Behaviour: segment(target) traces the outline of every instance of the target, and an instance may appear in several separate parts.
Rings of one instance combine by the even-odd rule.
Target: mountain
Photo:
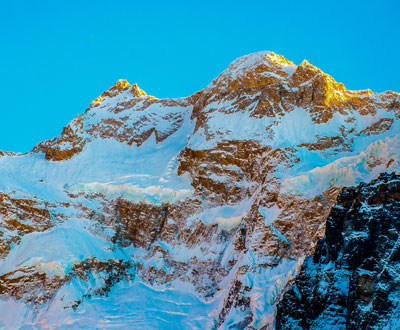
[[[148,95],[136,85],[120,80],[91,103],[88,109],[70,122],[57,137],[42,142],[27,154],[0,153],[0,327],[7,329],[177,329],[273,329],[281,318],[283,307],[297,274],[303,274],[305,257],[318,253],[317,242],[325,235],[325,225],[342,187],[371,181],[384,172],[399,171],[400,131],[400,94],[394,92],[350,91],[307,61],[298,65],[272,52],[258,52],[237,59],[204,89],[188,97],[173,99],[160,99]]]

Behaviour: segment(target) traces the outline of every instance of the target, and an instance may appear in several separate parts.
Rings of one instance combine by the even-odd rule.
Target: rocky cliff
[[[393,92],[350,91],[307,61],[297,65],[273,52],[260,52],[237,59],[204,89],[188,97],[176,99],[160,99],[148,95],[136,85],[121,80],[91,103],[88,109],[70,122],[57,137],[42,142],[27,154],[0,153],[0,327],[11,329],[27,326],[38,328],[203,329],[270,329],[274,327],[277,304],[298,272],[306,256],[313,253],[317,242],[324,234],[326,221],[341,187],[375,179],[381,172],[398,171],[400,144],[400,94]]]
[[[276,329],[398,329],[400,325],[400,302],[399,298],[400,258],[399,232],[400,228],[400,175],[384,174],[367,184],[363,183],[356,187],[346,188],[341,191],[327,220],[325,237],[318,242],[314,255],[306,258],[299,274],[291,287],[278,305]]]

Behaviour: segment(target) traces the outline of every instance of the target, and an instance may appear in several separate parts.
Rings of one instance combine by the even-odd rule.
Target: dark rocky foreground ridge
[[[362,183],[356,187],[344,188],[338,196],[337,203],[332,209],[327,221],[325,237],[319,241],[314,255],[306,258],[300,273],[289,290],[278,305],[276,324],[276,329],[334,329],[363,330],[376,329],[400,329],[400,323],[400,193],[400,175],[384,173],[368,184]]]

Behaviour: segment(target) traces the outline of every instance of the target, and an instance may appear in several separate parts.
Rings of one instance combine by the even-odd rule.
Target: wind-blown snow
[[[0,310],[8,310],[7,314],[1,316],[0,327],[7,329],[58,329],[62,330],[79,329],[93,330],[98,329],[119,329],[123,330],[140,329],[156,330],[161,329],[211,329],[213,320],[209,315],[215,308],[215,302],[204,303],[183,283],[177,284],[175,288],[162,287],[157,290],[144,284],[136,279],[132,282],[121,282],[115,285],[111,295],[107,297],[99,296],[92,299],[89,304],[85,304],[75,311],[70,308],[63,308],[65,300],[72,301],[80,297],[76,289],[79,283],[72,283],[63,287],[47,307],[37,313],[32,309],[27,309],[26,305],[21,302],[12,300],[0,300]],[[24,318],[25,322],[21,322]]]

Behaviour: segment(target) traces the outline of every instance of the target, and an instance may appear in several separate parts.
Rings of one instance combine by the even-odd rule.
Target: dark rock
[[[278,305],[276,323],[276,329],[346,329],[353,330],[384,329],[396,329],[396,320],[400,323],[399,307],[400,285],[400,175],[393,174],[384,174],[367,184],[362,183],[356,187],[345,188],[338,196],[337,203],[333,208],[327,220],[325,237],[319,241],[314,255],[306,258],[302,269],[292,286]]]

